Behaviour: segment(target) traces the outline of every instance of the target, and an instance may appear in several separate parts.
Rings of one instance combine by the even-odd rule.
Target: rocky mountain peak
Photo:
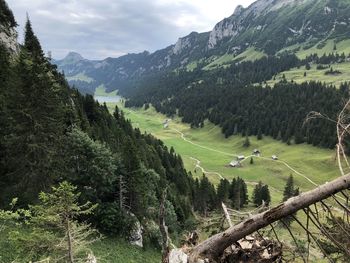
[[[65,64],[73,64],[83,60],[85,59],[78,53],[76,52],[69,52],[65,58],[63,60]]]

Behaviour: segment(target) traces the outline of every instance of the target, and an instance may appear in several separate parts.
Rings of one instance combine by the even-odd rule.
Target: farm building
[[[231,161],[229,165],[232,167],[237,168],[242,166],[242,164],[238,161],[235,160]]]
[[[259,149],[254,149],[253,151],[253,155],[258,156],[260,156],[261,153]]]
[[[245,156],[243,155],[239,155],[238,157],[237,155],[237,160],[240,161],[245,159]]]

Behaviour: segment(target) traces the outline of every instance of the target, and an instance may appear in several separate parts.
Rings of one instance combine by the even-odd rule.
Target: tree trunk
[[[67,219],[67,229],[68,245],[68,253],[69,263],[74,263],[73,246],[73,240],[71,232],[70,223],[69,219]]]
[[[224,213],[226,219],[229,225],[229,227],[233,227],[233,225],[229,214],[226,206],[222,201],[222,206]]]
[[[343,190],[350,188],[350,174],[341,177],[307,192],[303,193],[298,196],[294,197],[279,205],[245,220],[242,222],[230,228],[225,231],[215,235],[196,246],[190,254],[189,261],[191,263],[196,263],[199,258],[207,258],[214,261],[222,254],[226,248],[248,235],[249,235],[260,229],[265,227],[285,217],[293,214],[300,210],[327,198]]]
[[[161,201],[160,205],[159,214],[159,224],[160,230],[162,237],[162,263],[169,263],[169,251],[170,253],[169,244],[169,238],[167,228],[165,224],[165,211],[166,191],[168,190],[164,190]]]

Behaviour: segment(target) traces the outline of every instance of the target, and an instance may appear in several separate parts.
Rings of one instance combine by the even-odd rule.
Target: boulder
[[[140,247],[143,247],[143,238],[142,234],[143,230],[141,225],[139,221],[137,220],[136,220],[130,234],[129,240],[130,242],[130,244]]]
[[[188,258],[187,254],[186,254],[180,249],[174,249],[170,251],[169,258],[169,263],[186,263],[188,262]]]

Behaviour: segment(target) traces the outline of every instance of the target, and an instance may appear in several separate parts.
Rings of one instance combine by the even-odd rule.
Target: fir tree
[[[44,54],[42,50],[41,45],[38,39],[34,33],[32,27],[31,22],[27,16],[27,19],[25,27],[24,47],[28,52],[30,52],[33,58],[38,61],[43,62],[44,58]]]
[[[286,201],[290,198],[299,195],[299,188],[295,188],[294,185],[294,179],[292,175],[290,175],[286,183],[283,194],[283,200],[281,201]],[[289,216],[285,218],[284,217],[283,221],[285,224],[289,226],[292,222],[294,220],[292,216]]]
[[[297,196],[299,193],[299,188],[295,188],[294,185],[294,180],[293,175],[290,175],[288,179],[287,180],[284,190],[283,195],[283,200],[281,201],[285,201],[292,197]]]
[[[222,202],[226,203],[229,198],[230,190],[230,182],[226,179],[221,179],[217,189],[217,194],[218,206],[222,206],[221,205]]]
[[[250,141],[248,136],[247,135],[244,141],[243,146],[243,147],[248,148],[250,145]]]
[[[257,136],[257,140],[262,140],[263,138],[262,130],[259,128]]]

